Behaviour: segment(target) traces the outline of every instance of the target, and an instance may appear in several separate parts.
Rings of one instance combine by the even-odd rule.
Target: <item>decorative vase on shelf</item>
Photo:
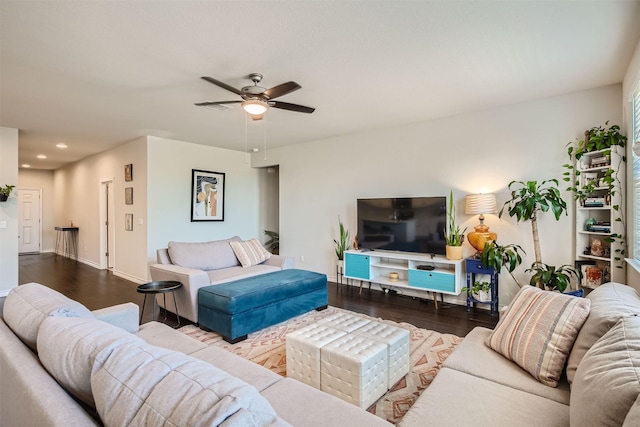
[[[463,250],[462,246],[452,246],[446,245],[446,258],[450,260],[459,260],[463,258]]]

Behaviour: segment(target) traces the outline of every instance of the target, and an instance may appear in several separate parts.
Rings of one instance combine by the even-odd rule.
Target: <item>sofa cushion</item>
[[[630,410],[640,394],[640,317],[627,317],[619,320],[617,324],[599,339],[585,354],[576,371],[571,396],[571,426],[593,425],[604,426],[617,426],[622,425]]]
[[[169,242],[168,247],[169,255],[173,264],[188,268],[204,270],[214,270],[240,265],[229,243],[233,241],[238,241],[242,240],[237,236],[228,239],[215,241],[203,242]]]
[[[268,401],[258,393],[255,388],[211,365],[178,352],[148,345],[129,344],[122,345],[110,352],[99,353],[96,357],[96,363],[100,363],[99,368],[93,371],[91,382],[97,409],[105,425],[188,425],[198,426],[267,425],[279,426],[288,424],[278,418]]]
[[[567,380],[562,378],[557,387],[548,387],[534,378],[526,371],[516,364],[485,345],[486,340],[492,331],[482,327],[476,327],[466,335],[464,339],[455,349],[450,356],[446,358],[442,366],[456,370],[519,390],[553,400],[568,406],[570,399],[570,389]]]
[[[569,356],[566,370],[568,382],[572,382],[577,368],[581,360],[592,345],[617,323],[620,318],[625,317],[640,315],[640,296],[636,290],[626,285],[611,282],[600,286],[585,297],[591,301],[590,313],[579,333]]]
[[[99,320],[82,318],[62,318],[48,317],[42,323],[37,340],[38,354],[41,362],[47,371],[70,393],[88,405],[95,406],[91,389],[91,373],[93,366],[93,359],[97,353],[128,343],[144,344],[143,340],[120,328]]]
[[[590,300],[542,290],[531,286],[524,286],[520,290],[507,310],[501,317],[493,332],[487,339],[486,344],[491,348],[516,363],[544,384],[553,387],[557,386],[569,353],[580,328],[589,314]]]
[[[243,268],[245,268],[260,264],[271,257],[271,253],[267,251],[257,239],[246,240],[248,241],[234,242],[229,242],[237,258],[240,262]]]
[[[67,317],[78,317],[93,318],[92,313],[81,304],[46,286],[36,283],[28,283],[16,287],[11,290],[5,300],[3,311],[3,316],[6,323],[19,338],[34,351],[36,350],[36,342],[39,329],[42,323],[48,316]]]

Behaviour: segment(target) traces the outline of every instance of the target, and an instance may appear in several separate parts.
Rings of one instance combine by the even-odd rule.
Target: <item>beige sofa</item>
[[[292,257],[273,255],[262,263],[243,268],[229,243],[242,241],[237,235],[229,239],[205,242],[169,242],[168,248],[157,249],[157,263],[150,265],[150,273],[153,281],[179,281],[184,286],[176,291],[176,296],[179,315],[195,323],[198,323],[198,290],[204,286],[215,285],[271,272],[294,267],[295,261]],[[174,312],[173,303],[167,303],[167,310]],[[163,306],[163,299],[158,298],[159,305]]]
[[[39,426],[138,425],[163,425],[164,417],[179,417],[178,425],[204,425],[212,410],[211,400],[215,397],[224,421],[221,425],[265,425],[324,426],[330,425],[369,426],[391,426],[387,422],[354,406],[295,380],[284,378],[264,368],[217,347],[209,347],[161,323],[151,322],[138,327],[138,307],[131,303],[91,312],[78,303],[42,285],[28,284],[14,288],[6,299],[0,324],[0,419],[3,426]],[[222,377],[216,384],[209,384],[213,375]],[[112,382],[119,375],[124,378],[121,384]],[[215,393],[206,393],[213,387],[218,387]],[[229,394],[222,396],[221,388]],[[238,398],[241,389],[245,395]]]
[[[634,289],[623,284],[607,283],[587,295],[591,304],[588,318],[580,330],[569,354],[565,378],[556,389],[540,383],[526,371],[485,345],[491,330],[479,327],[474,329],[445,361],[437,376],[400,422],[401,427],[428,425],[449,426],[606,426],[640,426],[640,297]],[[572,378],[571,387],[566,377]]]

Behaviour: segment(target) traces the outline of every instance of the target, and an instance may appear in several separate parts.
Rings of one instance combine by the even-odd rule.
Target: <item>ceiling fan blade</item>
[[[238,95],[242,95],[241,91],[225,83],[212,78],[211,77],[203,76],[201,78],[211,83]]]
[[[309,114],[314,112],[315,108],[294,104],[290,103],[275,101],[270,101],[269,104],[271,107],[276,108],[297,112],[307,113]]]
[[[193,105],[200,106],[221,105],[228,104],[239,103],[243,102],[242,100],[238,100],[236,101],[220,101],[218,102],[206,101],[198,103],[196,103]]]
[[[276,86],[271,88],[264,91],[262,95],[266,95],[269,99],[273,99],[284,95],[292,92],[301,88],[301,86],[295,82],[291,81]]]

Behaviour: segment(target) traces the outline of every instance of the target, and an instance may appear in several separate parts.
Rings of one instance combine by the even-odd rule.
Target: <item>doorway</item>
[[[100,269],[113,269],[115,257],[115,208],[114,185],[114,178],[101,180],[100,185],[100,265]]]
[[[42,212],[41,199],[41,189],[18,189],[19,217],[19,230],[18,234],[19,244],[18,250],[19,254],[39,253],[41,249],[42,232],[41,221]]]

